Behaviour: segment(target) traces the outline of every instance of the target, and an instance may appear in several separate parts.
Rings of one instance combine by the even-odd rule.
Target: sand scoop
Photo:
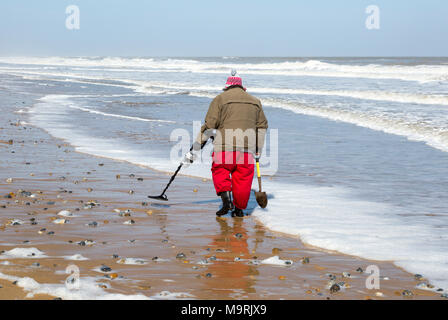
[[[259,191],[254,191],[257,203],[258,203],[261,208],[266,208],[267,204],[268,204],[268,200],[266,192],[262,192],[262,187],[260,170],[259,161],[259,157],[256,157],[256,162],[257,176],[259,187]]]

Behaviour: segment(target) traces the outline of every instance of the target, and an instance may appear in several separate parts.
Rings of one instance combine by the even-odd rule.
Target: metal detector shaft
[[[171,184],[174,180],[180,170],[184,164],[182,161],[174,173],[171,177],[168,183],[162,193],[158,196],[148,196],[148,198],[156,199],[159,200],[168,201],[168,199],[165,193],[168,189]],[[195,147],[200,144],[195,142],[192,146],[191,145],[190,151],[197,150]],[[201,149],[205,146],[208,141],[208,139],[200,145],[200,149]],[[212,139],[213,141],[213,137],[211,137]]]

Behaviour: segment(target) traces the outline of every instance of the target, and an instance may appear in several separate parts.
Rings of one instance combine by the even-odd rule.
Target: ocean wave
[[[262,102],[266,105],[291,111],[296,113],[322,117],[336,121],[340,121],[383,132],[407,137],[409,140],[425,142],[430,146],[443,151],[448,152],[448,129],[429,125],[419,122],[411,122],[405,119],[396,119],[378,114],[371,114],[346,110],[334,109],[330,107],[306,105],[296,102],[286,101],[278,99],[264,99]]]
[[[31,65],[77,67],[128,68],[149,70],[154,69],[166,72],[171,71],[197,73],[222,73],[236,67],[241,74],[300,76],[308,76],[354,78],[385,79],[394,79],[423,82],[440,81],[448,81],[448,66],[440,64],[402,65],[398,64],[392,65],[370,64],[341,64],[325,62],[319,60],[274,62],[254,63],[237,63],[201,61],[192,59],[167,59],[110,57],[96,58],[76,57],[72,58],[62,57],[48,57],[44,58],[30,57],[0,57],[0,63],[18,65]]]

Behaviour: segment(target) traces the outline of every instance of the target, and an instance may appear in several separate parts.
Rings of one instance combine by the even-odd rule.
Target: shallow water
[[[279,129],[278,169],[265,165],[262,170],[272,178],[266,177],[264,185],[270,197],[268,210],[256,209],[252,200],[248,209],[269,227],[275,230],[298,235],[309,244],[371,259],[390,260],[412,272],[422,273],[439,285],[448,288],[448,255],[447,251],[448,205],[445,200],[448,171],[448,59],[442,58],[368,58],[289,59],[269,58],[229,58],[185,59],[111,58],[0,58],[0,72],[21,77],[4,79],[0,85],[20,87],[25,92],[35,92],[45,96],[28,112],[30,122],[75,145],[79,151],[145,165],[161,170],[174,171],[180,158],[169,161],[170,152],[177,142],[169,139],[174,129],[184,129],[192,135],[192,121],[202,121],[211,99],[220,91],[230,67],[236,67],[244,78],[248,91],[262,99],[271,128]],[[209,163],[189,167],[184,173],[197,176],[210,177]],[[268,149],[263,161],[273,156],[268,135]],[[204,153],[206,159],[210,151],[209,146]]]

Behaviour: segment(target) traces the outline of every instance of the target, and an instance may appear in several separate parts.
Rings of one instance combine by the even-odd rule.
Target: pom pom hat
[[[231,76],[227,78],[227,81],[225,86],[223,90],[226,90],[230,88],[231,87],[238,86],[242,88],[242,89],[246,91],[246,90],[245,86],[244,88],[242,82],[242,78],[237,76],[237,71],[234,69],[232,69],[231,74]]]

